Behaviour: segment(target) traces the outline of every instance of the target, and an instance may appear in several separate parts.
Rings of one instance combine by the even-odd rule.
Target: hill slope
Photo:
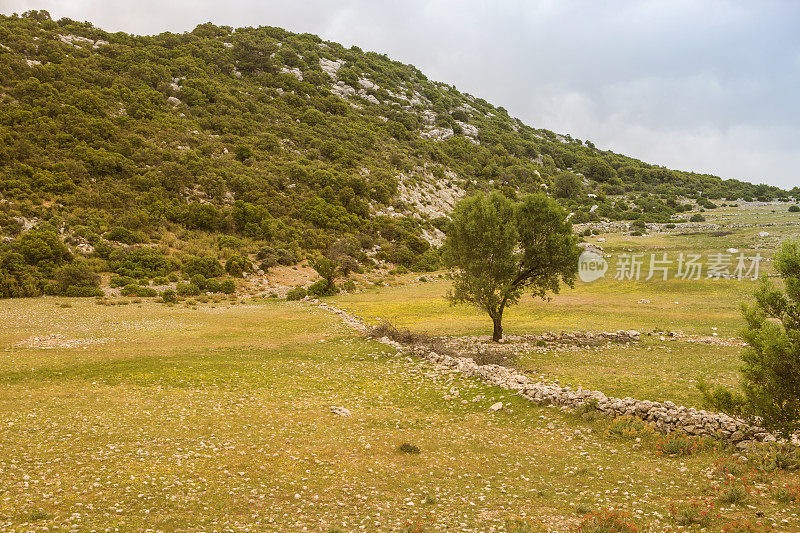
[[[579,223],[597,218],[666,220],[679,210],[678,197],[786,197],[778,188],[670,170],[596,148],[592,144],[525,125],[502,108],[426,78],[418,69],[379,55],[271,27],[233,29],[205,23],[189,33],[146,36],[112,33],[67,19],[52,21],[45,11],[0,18],[0,226],[5,239],[6,296],[36,293],[74,253],[98,257],[90,268],[143,277],[163,275],[183,264],[192,255],[215,255],[228,260],[237,250],[251,257],[261,248],[265,267],[277,261],[292,263],[310,251],[325,249],[343,235],[355,235],[347,244],[353,256],[367,264],[367,256],[418,269],[434,268],[438,259],[430,244],[440,239],[447,211],[458,198],[475,190],[498,188],[512,195],[553,185],[553,179],[568,168],[578,174],[577,187],[559,192]],[[157,243],[160,258],[130,260],[120,244]],[[20,234],[34,227],[36,233],[25,244]]]

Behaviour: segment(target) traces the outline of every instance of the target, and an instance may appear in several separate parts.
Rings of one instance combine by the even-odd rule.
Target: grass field
[[[15,300],[4,305],[3,360],[0,369],[0,519],[5,530],[65,529],[86,530],[233,530],[396,531],[413,524],[435,530],[504,530],[507,518],[525,520],[536,530],[563,530],[579,522],[582,513],[613,507],[626,510],[637,523],[660,529],[673,523],[668,506],[698,498],[716,500],[717,462],[731,459],[729,451],[711,449],[683,459],[659,456],[653,436],[639,442],[606,436],[607,421],[586,422],[573,415],[534,406],[500,389],[438,373],[418,362],[388,352],[383,346],[354,337],[331,315],[306,305],[278,302],[173,308],[155,304],[103,307],[86,300],[73,300],[71,308],[60,308],[61,299]],[[793,475],[783,474],[759,482],[766,496],[749,496],[771,523],[795,525],[794,509],[769,503],[772,487],[799,481]],[[747,506],[720,510],[716,525],[756,515]],[[51,348],[42,348],[41,324],[52,324]],[[395,449],[405,441],[420,447],[420,455],[405,455]],[[337,417],[328,410],[333,405],[351,409],[352,417]],[[502,400],[507,409],[493,414],[487,406]]]
[[[691,455],[674,454],[676,442],[635,426],[536,406],[498,388],[445,373],[352,333],[332,314],[308,304],[259,299],[168,306],[150,301],[112,306],[97,305],[94,300],[42,298],[2,301],[0,317],[0,531],[37,531],[567,531],[586,521],[584,531],[627,531],[600,528],[607,513],[648,531],[702,529],[713,531],[799,531],[800,474],[771,467],[769,459],[743,463],[725,446],[684,442]],[[526,298],[506,316],[506,333],[633,329],[652,333],[637,345],[526,353],[516,363],[521,369],[609,394],[699,404],[693,381],[699,377],[734,384],[739,346],[727,345],[741,326],[738,303],[747,299],[755,284],[729,280],[692,282],[628,282],[606,280],[567,289],[548,302]],[[384,319],[439,335],[487,335],[490,323],[478,310],[447,305],[445,278],[421,284],[408,275],[401,284],[333,298],[334,303],[375,322]],[[667,330],[724,341],[707,345],[660,335]],[[608,237],[606,250],[630,248],[626,237]],[[398,452],[403,442],[419,447],[419,455]],[[666,237],[658,235],[634,240],[639,247]],[[332,415],[331,406],[348,408],[352,417]],[[488,410],[496,401],[505,404],[499,412]],[[705,521],[698,510],[712,508]]]

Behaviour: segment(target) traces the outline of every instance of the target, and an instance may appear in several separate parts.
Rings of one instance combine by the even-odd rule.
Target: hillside
[[[52,21],[45,11],[0,17],[0,222],[3,238],[0,295],[96,294],[94,273],[110,271],[126,278],[118,283],[166,277],[181,269],[185,275],[220,276],[223,263],[231,275],[298,261],[336,244],[364,268],[387,263],[417,270],[434,270],[447,212],[456,200],[477,190],[500,189],[510,196],[547,187],[573,211],[575,223],[603,219],[666,222],[683,210],[686,197],[712,209],[709,199],[786,198],[789,194],[776,188],[667,169],[597,148],[592,144],[524,124],[502,108],[427,78],[417,69],[377,54],[272,27],[234,29],[205,23],[189,33],[142,36],[114,33],[67,19]]]

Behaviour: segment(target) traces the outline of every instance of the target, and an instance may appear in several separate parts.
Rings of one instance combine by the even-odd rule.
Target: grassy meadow
[[[774,466],[768,457],[747,462],[724,445],[661,437],[632,422],[606,420],[533,405],[506,391],[447,373],[353,334],[335,315],[308,304],[264,299],[197,302],[169,306],[146,300],[108,307],[90,299],[49,298],[5,300],[0,307],[0,530],[11,531],[566,531],[583,526],[582,531],[799,531],[800,475]],[[606,279],[565,290],[548,302],[527,298],[507,312],[507,334],[554,331],[635,329],[652,333],[637,345],[536,352],[521,355],[516,365],[526,371],[617,395],[699,404],[693,381],[698,377],[735,384],[740,321],[738,305],[749,297],[753,281],[633,282]],[[375,323],[386,318],[406,327],[439,335],[488,335],[490,322],[478,311],[446,304],[447,281],[434,274],[429,282],[417,282],[418,275],[330,301]],[[635,238],[608,235],[606,251],[675,242],[665,235]],[[747,240],[737,233],[708,242],[708,250],[733,246],[726,238]],[[350,409],[351,417],[332,414],[332,406]],[[697,337],[667,337],[667,330]],[[504,403],[501,411],[488,410],[496,401]]]

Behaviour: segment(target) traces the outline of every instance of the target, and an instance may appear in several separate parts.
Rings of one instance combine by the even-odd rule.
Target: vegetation
[[[53,281],[54,269],[79,256],[106,261],[92,263],[92,270],[149,279],[176,271],[194,256],[220,261],[237,278],[251,267],[263,270],[321,255],[344,237],[357,244],[349,272],[371,267],[375,259],[418,271],[436,270],[440,258],[423,236],[446,223],[419,212],[399,195],[400,184],[458,188],[469,194],[499,190],[512,197],[550,187],[579,223],[603,219],[666,222],[692,206],[679,200],[686,198],[708,208],[713,198],[788,198],[787,191],[694,173],[669,170],[597,148],[593,144],[523,124],[504,109],[425,77],[418,69],[377,54],[272,27],[240,28],[202,24],[189,33],[142,36],[107,32],[88,23],[64,19],[54,21],[45,10],[0,17],[0,235],[6,238],[0,248],[0,295],[37,296]],[[212,278],[222,274],[188,268],[184,273]],[[433,127],[454,132],[448,139],[430,135]]]
[[[800,427],[800,347],[800,241],[786,241],[776,256],[774,263],[784,282],[785,289],[777,288],[765,280],[755,294],[755,301],[750,305],[743,305],[742,309],[747,326],[741,334],[748,344],[741,356],[741,392],[733,391],[720,387],[713,389],[703,382],[699,386],[709,404],[719,409],[760,418],[764,427],[780,431],[788,436]]]
[[[447,236],[445,255],[448,265],[455,269],[453,273],[453,288],[448,297],[452,303],[470,303],[487,312],[493,321],[493,342],[502,339],[502,316],[506,307],[515,304],[526,289],[544,299],[548,292],[558,293],[561,282],[573,286],[578,267],[579,251],[564,209],[554,201],[539,193],[525,197],[519,202],[514,202],[496,191],[490,195],[479,195],[460,201],[452,213],[453,222]]]

